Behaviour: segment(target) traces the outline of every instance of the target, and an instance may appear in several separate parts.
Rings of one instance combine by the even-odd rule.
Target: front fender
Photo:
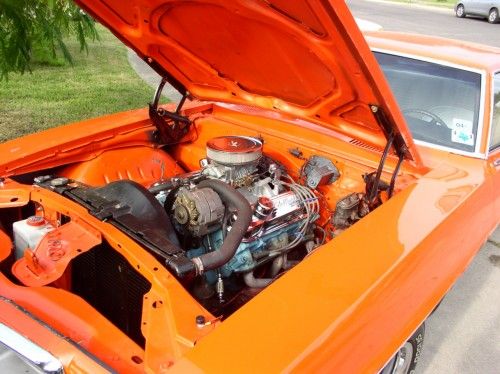
[[[174,368],[179,371],[199,369],[206,372],[275,372],[290,371],[309,372],[364,373],[377,372],[428,316],[464,270],[495,225],[492,208],[488,201],[491,196],[491,185],[482,172],[481,159],[470,163],[467,169],[446,165],[432,171],[413,185],[398,194],[336,238],[320,248],[226,320],[219,328],[199,342]]]

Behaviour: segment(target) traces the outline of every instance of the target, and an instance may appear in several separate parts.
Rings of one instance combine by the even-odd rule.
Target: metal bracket
[[[180,114],[183,105],[187,99],[188,93],[186,92],[182,97],[174,113],[159,107],[160,100],[162,91],[165,85],[168,81],[166,79],[162,79],[157,89],[152,103],[149,104],[149,116],[154,125],[157,127],[160,137],[160,141],[164,144],[170,144],[178,142],[188,133],[192,122],[186,117]]]
[[[68,265],[73,258],[89,250],[102,242],[101,233],[81,221],[73,220],[65,224],[46,234],[34,250],[26,249],[24,257],[16,261],[12,268],[12,272],[21,282],[27,286],[44,286],[53,282],[60,278],[64,273]]]

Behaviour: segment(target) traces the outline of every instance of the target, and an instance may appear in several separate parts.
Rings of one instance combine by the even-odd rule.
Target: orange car
[[[441,40],[378,34],[369,37],[374,56],[343,1],[293,1],[102,1],[77,0],[80,5],[113,32],[164,77],[149,109],[115,114],[35,134],[0,145],[0,271],[0,339],[5,346],[21,355],[23,363],[50,372],[264,372],[407,373],[414,369],[422,347],[424,323],[500,221],[499,125],[498,102],[500,61],[498,51]],[[178,106],[160,104],[161,90],[168,81],[184,95]]]

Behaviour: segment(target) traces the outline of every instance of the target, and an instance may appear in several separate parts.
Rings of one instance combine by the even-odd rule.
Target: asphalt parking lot
[[[383,1],[351,0],[347,0],[347,4],[356,17],[380,24],[384,30],[393,31],[400,31],[438,36],[485,44],[493,46],[500,47],[500,24],[489,24],[486,20],[477,18],[470,18],[460,19],[455,17],[453,9],[447,9],[423,6],[412,4],[388,3]]]
[[[426,322],[426,335],[421,359],[417,368],[417,373],[425,374],[436,373],[474,373],[489,374],[500,373],[500,228],[499,227],[481,249],[467,270],[447,295],[439,308]],[[356,17],[380,24],[384,30],[409,32],[433,35],[480,43],[500,47],[500,24],[492,25],[481,19],[457,19],[452,10],[429,8],[412,5],[390,4],[378,1],[358,1],[346,1]]]

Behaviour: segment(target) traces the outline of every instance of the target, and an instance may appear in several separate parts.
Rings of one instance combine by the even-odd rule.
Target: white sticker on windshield
[[[451,137],[452,142],[473,146],[474,144],[474,140],[473,125],[472,121],[461,119],[453,118],[453,122],[452,126]]]

